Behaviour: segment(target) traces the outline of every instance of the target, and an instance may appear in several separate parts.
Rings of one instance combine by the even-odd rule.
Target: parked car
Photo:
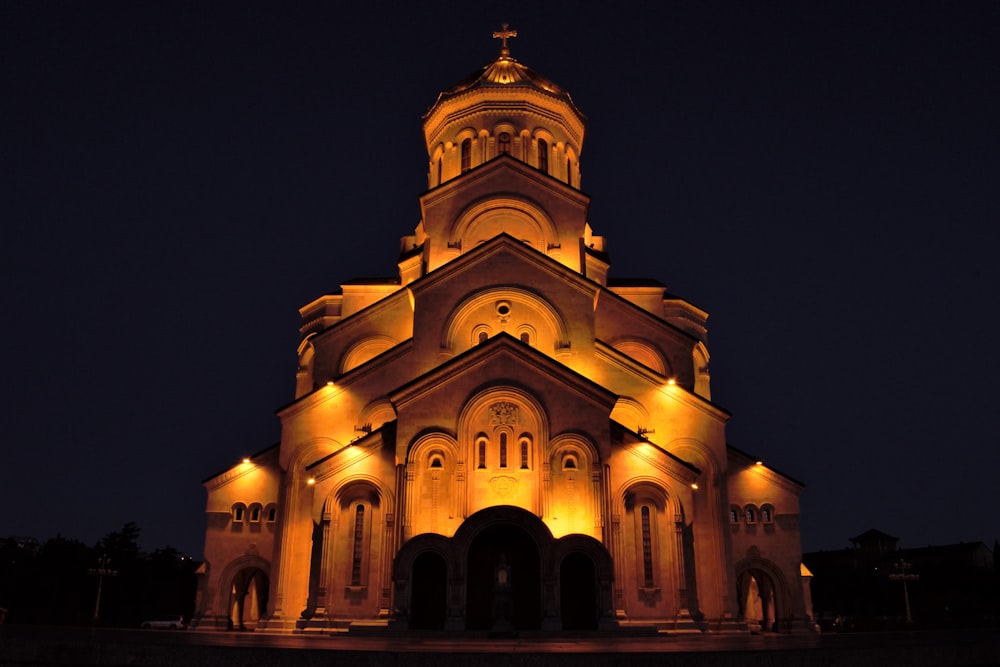
[[[152,620],[143,621],[139,626],[144,629],[172,629],[170,630],[186,629],[187,625],[181,615],[170,615],[168,616],[162,616]]]

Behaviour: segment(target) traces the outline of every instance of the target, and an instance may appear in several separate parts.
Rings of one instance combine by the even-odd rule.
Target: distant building
[[[353,280],[303,306],[295,401],[279,410],[281,442],[208,479],[206,546],[195,625],[202,627],[251,627],[268,631],[323,630],[356,626],[461,630],[573,630],[641,626],[673,631],[810,629],[808,594],[801,571],[799,496],[803,485],[725,443],[726,411],[711,401],[706,312],[649,279],[614,279],[604,237],[594,234],[587,218],[590,199],[580,188],[585,119],[564,89],[510,57],[505,29],[500,57],[440,94],[422,121],[428,156],[428,190],[420,196],[421,222],[399,245],[398,278]],[[622,139],[634,142],[641,159],[652,159],[656,129],[622,128]]]
[[[993,553],[983,542],[973,542],[902,549],[898,547],[899,538],[871,529],[849,540],[853,546],[847,549],[806,553],[802,559],[813,576],[812,586],[815,614],[824,629],[843,630],[888,629],[910,625],[929,627],[950,627],[1000,625],[1000,591]]]

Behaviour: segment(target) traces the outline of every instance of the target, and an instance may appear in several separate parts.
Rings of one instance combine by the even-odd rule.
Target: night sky
[[[728,441],[806,484],[802,499],[803,549],[836,549],[872,526],[899,537],[905,547],[1000,538],[1000,458],[995,406],[999,371],[997,227],[1000,211],[1000,2],[616,2],[411,3],[259,2],[59,2],[6,0],[0,4],[0,410],[0,536],[72,537],[90,544],[130,520],[140,525],[145,550],[171,545],[200,559],[204,537],[204,479],[279,440],[276,410],[293,400],[299,306],[355,277],[395,276],[399,238],[414,231],[427,170],[420,118],[443,90],[498,56],[500,23],[517,30],[511,55],[568,90],[589,120],[582,156],[583,188],[592,198],[590,225],[608,240],[613,278],[652,277],[708,312],[714,401],[732,413]]]

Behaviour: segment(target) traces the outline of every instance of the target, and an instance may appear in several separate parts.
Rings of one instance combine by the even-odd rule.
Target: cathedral
[[[505,24],[498,58],[438,95],[422,120],[428,160],[427,189],[419,198],[420,222],[398,247],[398,278],[350,281],[302,306],[294,400],[279,410],[281,442],[207,479],[206,538],[194,627],[278,632],[393,631],[505,632],[617,631],[682,632],[787,632],[812,628],[808,571],[801,565],[798,482],[726,443],[728,412],[711,400],[706,311],[669,292],[656,279],[613,277],[604,238],[591,228],[580,174],[586,119],[565,90],[512,57]]]

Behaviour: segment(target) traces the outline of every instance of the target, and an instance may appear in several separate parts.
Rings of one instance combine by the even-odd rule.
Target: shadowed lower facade
[[[651,279],[612,277],[604,238],[592,233],[579,170],[586,121],[566,91],[511,57],[504,27],[500,57],[440,94],[422,121],[428,157],[428,190],[420,196],[421,221],[399,244],[398,277],[351,280],[302,307],[295,400],[279,410],[281,442],[206,480],[207,531],[195,626],[286,632],[361,628],[495,632],[611,630],[636,626],[667,631],[788,631],[812,628],[799,534],[799,483],[726,443],[728,412],[711,401],[706,312]]]

